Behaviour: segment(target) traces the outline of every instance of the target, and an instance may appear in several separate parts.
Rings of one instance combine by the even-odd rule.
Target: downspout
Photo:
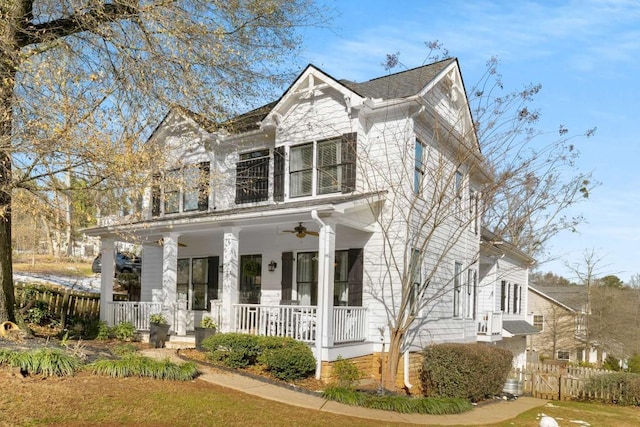
[[[410,353],[408,348],[407,348],[404,353],[404,365],[403,374],[404,372],[403,378],[404,385],[408,391],[409,390],[414,386],[409,382],[409,367]]]
[[[406,389],[409,390],[414,386],[409,382],[409,373],[410,371],[409,366],[410,354],[408,346],[403,355],[403,383]],[[408,117],[412,120],[416,117],[425,111],[426,109],[425,105],[421,105],[419,109]]]
[[[322,364],[321,356],[322,348],[322,343],[321,334],[317,333],[319,332],[316,327],[316,340],[315,344],[316,350],[316,371],[315,375],[317,380],[320,380],[321,376]],[[311,216],[314,221],[316,221],[321,228],[323,228],[327,225],[319,218],[317,210],[311,210]],[[323,322],[323,310],[318,310],[316,324],[322,326]],[[324,292],[324,287],[322,287],[322,292]],[[322,245],[324,248],[324,241]],[[323,302],[325,299],[323,296]]]

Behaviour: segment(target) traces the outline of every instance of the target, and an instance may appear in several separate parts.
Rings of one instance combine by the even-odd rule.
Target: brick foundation
[[[367,379],[377,381],[381,381],[382,369],[382,362],[381,364],[382,353],[374,353],[374,354],[347,359],[355,365],[363,375],[363,379]],[[421,394],[419,374],[422,364],[422,354],[418,353],[410,353],[409,362],[409,381],[412,386],[410,394],[414,395]],[[325,383],[330,383],[334,381],[333,368],[334,362],[322,361],[322,371],[321,380]],[[404,389],[404,357],[401,357],[399,363],[396,384],[396,389]],[[388,353],[384,353],[386,359]]]

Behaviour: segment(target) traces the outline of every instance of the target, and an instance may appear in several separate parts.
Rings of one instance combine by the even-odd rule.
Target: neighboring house
[[[531,360],[548,359],[562,360],[575,363],[585,362],[601,364],[603,359],[603,353],[596,342],[590,342],[587,350],[585,325],[587,317],[586,308],[587,295],[585,287],[577,285],[549,286],[535,284],[529,286],[529,310],[533,318],[533,323],[541,332],[533,337],[530,346]]]
[[[187,335],[207,312],[216,317],[221,331],[287,336],[310,343],[316,354],[318,376],[324,363],[343,358],[368,357],[383,350],[389,341],[387,317],[398,300],[397,271],[384,261],[389,252],[406,250],[406,240],[392,238],[409,225],[389,215],[396,208],[394,194],[416,194],[421,204],[438,184],[456,204],[442,214],[444,223],[435,241],[440,245],[452,239],[444,233],[460,227],[462,215],[470,225],[461,232],[447,252],[426,257],[416,274],[440,257],[438,276],[446,290],[409,332],[412,339],[403,346],[404,355],[435,342],[472,342],[478,340],[477,302],[482,300],[482,314],[496,311],[496,293],[476,295],[478,280],[494,289],[496,279],[488,277],[498,264],[482,260],[479,271],[480,227],[477,214],[478,192],[486,179],[457,60],[450,59],[361,83],[337,80],[310,64],[279,100],[219,125],[182,108],[173,108],[147,142],[168,155],[169,163],[159,167],[156,181],[146,193],[143,216],[138,222],[103,225],[86,232],[102,238],[102,319],[111,323],[133,319],[140,330],[148,327],[148,313],[162,310],[170,320],[174,334]],[[117,240],[137,241],[142,245],[141,303],[112,302],[110,260]],[[519,335],[520,322],[509,332],[509,321],[521,322],[527,275],[512,280],[517,313],[505,308],[500,333],[504,339]],[[455,172],[455,180],[440,182],[429,172],[437,167]],[[510,249],[506,255],[526,264],[530,260]],[[464,161],[457,162],[447,153],[468,151]],[[408,179],[389,185],[388,177],[397,175]],[[386,168],[376,165],[384,157]]]
[[[535,263],[534,259],[525,254],[516,247],[483,228],[480,255],[480,285],[477,293],[478,327],[478,341],[493,343],[498,346],[510,350],[514,355],[514,367],[523,368],[526,364],[527,337],[540,331],[532,325],[532,317],[527,315],[529,283],[528,285],[529,268]]]

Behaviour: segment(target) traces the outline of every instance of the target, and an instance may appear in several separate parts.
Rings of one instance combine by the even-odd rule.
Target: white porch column
[[[163,241],[162,288],[162,313],[175,328],[176,323],[174,317],[175,309],[177,301],[177,267],[178,245],[178,240],[179,234],[175,233],[168,233],[163,236]]]
[[[239,261],[239,228],[233,228],[225,230],[223,240],[223,255],[222,266],[223,270],[222,279],[222,295],[221,332],[232,332],[234,327],[233,320],[234,313],[233,305],[238,302]]]
[[[333,304],[334,282],[335,244],[335,224],[321,220],[316,210],[312,211],[312,217],[320,226],[318,253],[318,299],[316,329],[316,378],[321,379],[322,359],[322,350],[332,346],[334,341],[333,332]]]
[[[101,258],[101,276],[100,299],[100,320],[106,322],[109,326],[113,326],[113,318],[108,313],[109,303],[113,301],[113,281],[115,269],[115,264],[114,247],[115,239],[112,237],[105,237],[101,239],[101,246],[100,250]]]

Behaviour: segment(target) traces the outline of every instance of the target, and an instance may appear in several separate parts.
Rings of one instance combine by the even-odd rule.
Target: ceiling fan
[[[295,233],[296,237],[300,238],[304,238],[308,235],[315,236],[319,236],[319,233],[314,231],[307,231],[306,227],[302,225],[301,221],[298,226],[297,226],[292,230],[283,230],[283,232],[291,233]]]

